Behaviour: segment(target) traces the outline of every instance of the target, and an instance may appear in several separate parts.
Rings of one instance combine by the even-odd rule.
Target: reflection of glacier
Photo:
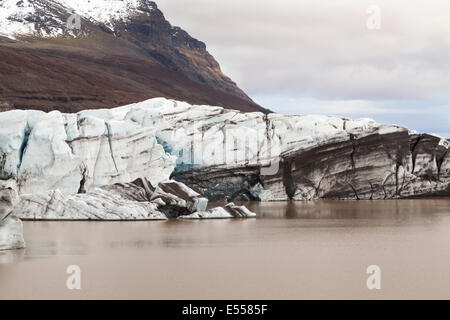
[[[25,250],[2,250],[4,251],[0,251],[0,265],[5,264],[14,264],[19,262],[24,259],[25,254]]]
[[[25,244],[23,236],[23,230],[22,223],[19,219],[8,214],[5,218],[0,217],[0,251],[4,250],[15,249],[20,249],[24,248]]]

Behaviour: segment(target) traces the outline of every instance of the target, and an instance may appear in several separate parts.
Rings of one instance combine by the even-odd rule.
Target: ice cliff
[[[383,199],[430,195],[448,195],[450,179],[449,141],[432,135],[418,134],[403,127],[382,125],[368,119],[352,120],[343,118],[313,115],[286,116],[277,114],[247,113],[217,107],[194,105],[162,98],[158,98],[113,109],[83,111],[76,114],[63,114],[56,111],[48,113],[36,111],[11,111],[0,113],[0,183],[12,185],[22,195],[59,190],[62,196],[68,196],[119,183],[128,183],[144,176],[154,185],[171,178],[184,183],[203,193],[211,200],[280,200],[343,199]]]
[[[277,114],[247,113],[210,106],[193,106],[185,103],[163,99],[153,99],[123,108],[127,110],[126,118],[142,126],[153,126],[157,128],[156,136],[167,152],[177,157],[177,164],[172,178],[202,191],[209,199],[217,201],[258,200],[371,199],[385,199],[432,195],[450,195],[450,169],[449,140],[426,134],[419,134],[407,128],[394,125],[382,125],[370,119],[353,120],[344,118],[315,115],[288,116]]]
[[[169,178],[175,164],[175,157],[168,155],[157,141],[154,127],[145,127],[125,119],[125,114],[121,114],[123,109],[111,110],[87,111],[76,114],[62,114],[57,111],[46,113],[38,111],[11,111],[0,113],[0,180],[6,181],[22,194],[31,194],[42,191],[59,189],[63,194],[72,194],[81,193],[99,186],[111,185],[118,182],[129,182],[141,177],[145,177],[156,184]]]

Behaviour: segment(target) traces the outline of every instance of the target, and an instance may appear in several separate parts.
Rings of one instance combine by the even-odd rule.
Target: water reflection
[[[194,299],[238,299],[373,298],[373,293],[366,289],[366,267],[371,264],[381,265],[383,272],[383,289],[376,297],[395,298],[450,298],[450,250],[450,199],[436,199],[385,201],[337,201],[246,203],[248,207],[259,215],[256,219],[228,220],[112,222],[23,222],[27,250],[0,253],[0,260],[11,264],[0,265],[0,298],[74,298],[74,293],[67,290],[65,286],[67,265],[79,264],[87,278],[79,298]]]
[[[276,241],[278,232],[298,232],[303,228],[331,228],[342,227],[346,228],[373,227],[390,225],[397,226],[412,224],[437,224],[441,218],[448,218],[450,211],[450,199],[427,199],[422,200],[358,201],[332,201],[245,203],[249,209],[259,214],[257,219],[231,220],[188,220],[113,222],[36,222],[28,221],[24,223],[27,248],[24,253],[6,253],[0,256],[0,261],[18,262],[24,259],[46,258],[66,255],[77,256],[92,255],[101,250],[148,250],[158,248],[193,248],[227,246],[239,246],[245,243],[262,243],[266,241]],[[209,206],[224,205],[220,203],[213,203]]]
[[[450,199],[442,199],[437,199],[409,200],[405,199],[401,200],[371,201],[329,201],[281,202],[259,203],[254,202],[246,205],[252,210],[258,212],[258,217],[279,219],[280,218],[295,219],[382,219],[386,218],[391,219],[396,218],[400,220],[409,219],[416,219],[419,217],[434,219],[438,214],[446,214],[450,212]]]
[[[19,250],[8,250],[0,251],[0,264],[12,264],[17,263],[23,260],[25,256],[25,252],[24,248]]]
[[[66,241],[62,238],[58,238],[53,239],[49,240],[41,241],[30,240],[26,242],[27,246],[25,250],[27,259],[34,258],[42,258],[54,256],[59,255],[86,255],[89,251],[89,244],[81,240],[73,241]]]

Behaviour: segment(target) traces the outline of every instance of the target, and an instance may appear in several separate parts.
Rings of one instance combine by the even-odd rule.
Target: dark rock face
[[[406,131],[380,135],[374,134],[358,139],[354,138],[341,142],[327,144],[304,151],[292,151],[282,155],[279,170],[275,176],[261,176],[259,168],[249,167],[234,169],[207,168],[200,171],[178,173],[173,175],[175,179],[203,190],[210,199],[214,201],[252,199],[259,197],[261,189],[270,191],[269,200],[353,199],[358,200],[402,198],[439,195],[450,196],[450,157],[440,138],[429,135],[411,135]]]
[[[108,24],[94,21],[88,17],[81,16],[81,30],[67,30],[66,21],[72,11],[53,0],[29,0],[35,7],[35,12],[25,17],[27,22],[32,24],[36,30],[34,35],[17,36],[18,42],[0,36],[0,111],[15,109],[36,109],[46,111],[58,110],[64,112],[75,112],[87,109],[110,108],[161,96],[196,104],[227,106],[238,110],[270,112],[255,103],[231,80],[223,74],[218,63],[208,52],[204,43],[193,38],[181,28],[171,26],[154,2],[143,0],[139,8],[129,11],[126,19],[111,20]],[[22,10],[18,4],[17,11]]]

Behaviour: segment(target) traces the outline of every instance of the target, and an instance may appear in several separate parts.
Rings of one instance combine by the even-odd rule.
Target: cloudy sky
[[[224,72],[228,75],[258,103],[277,112],[289,114],[315,113],[346,116],[351,118],[370,117],[382,123],[404,125],[422,132],[430,132],[450,137],[450,0],[425,1],[421,0],[352,0],[190,0],[158,0],[158,5],[172,24],[181,26],[195,37],[205,42],[209,50],[219,62]]]

